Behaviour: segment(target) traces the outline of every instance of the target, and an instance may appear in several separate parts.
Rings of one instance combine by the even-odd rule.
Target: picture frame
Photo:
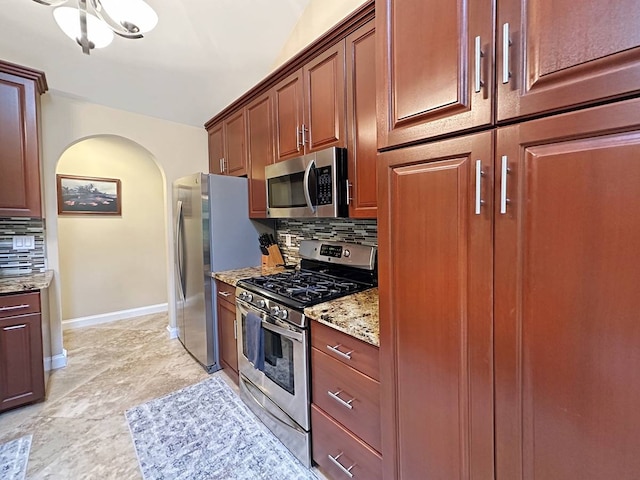
[[[79,176],[56,174],[57,183],[58,215],[102,215],[121,216],[121,183],[120,179]]]

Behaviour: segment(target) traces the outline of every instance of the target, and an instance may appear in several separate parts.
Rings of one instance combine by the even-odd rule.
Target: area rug
[[[27,435],[0,445],[0,479],[5,480],[22,480],[25,478],[28,460],[32,439],[32,435]]]
[[[129,426],[144,480],[203,480],[207,479],[230,480],[276,479],[281,480],[316,480],[316,476],[302,465],[257,418],[221,378],[214,377],[130,409],[125,413]]]

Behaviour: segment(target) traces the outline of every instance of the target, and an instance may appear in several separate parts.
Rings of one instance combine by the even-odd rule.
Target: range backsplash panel
[[[300,258],[298,252],[300,241],[304,239],[308,239],[351,242],[377,246],[378,241],[376,220],[347,219],[333,219],[278,219],[276,223],[277,240],[286,263],[299,263]],[[291,235],[291,248],[286,245],[286,235]]]
[[[45,223],[43,219],[15,217],[9,218],[0,218],[0,277],[21,275],[41,272],[45,272]],[[34,250],[13,250],[13,236],[34,236],[35,246]]]

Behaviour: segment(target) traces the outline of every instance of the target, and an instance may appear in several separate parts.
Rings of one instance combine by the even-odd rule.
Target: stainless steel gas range
[[[377,285],[376,247],[349,243],[303,240],[300,246],[301,265],[298,270],[242,280],[238,282],[236,293],[238,332],[238,360],[241,398],[263,422],[304,465],[311,467],[310,426],[310,411],[309,324],[303,313],[304,308],[367,289]]]

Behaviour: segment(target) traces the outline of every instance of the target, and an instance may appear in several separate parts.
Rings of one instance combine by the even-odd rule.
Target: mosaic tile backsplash
[[[315,219],[309,220],[277,219],[276,226],[278,243],[286,263],[299,263],[300,258],[298,252],[300,241],[306,239],[310,239],[351,242],[377,246],[378,239],[377,234],[377,220],[347,219]],[[292,246],[288,247],[286,243],[286,235],[292,235]]]
[[[45,224],[43,219],[15,217],[9,218],[0,218],[0,277],[20,275],[35,273],[45,271]],[[28,236],[34,236],[35,244],[35,249],[31,250],[13,250],[13,236]]]

